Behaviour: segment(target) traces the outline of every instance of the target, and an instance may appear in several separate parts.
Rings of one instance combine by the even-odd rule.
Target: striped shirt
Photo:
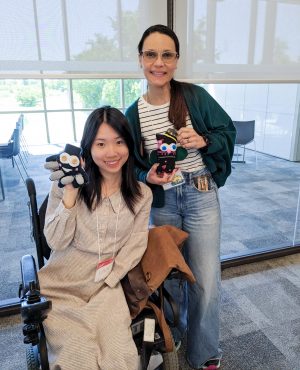
[[[165,133],[170,128],[174,128],[173,124],[169,121],[168,116],[170,102],[159,106],[155,106],[148,103],[146,101],[143,97],[140,97],[138,104],[139,115],[141,131],[145,151],[149,156],[151,151],[157,149],[156,133]],[[176,164],[183,172],[190,172],[197,171],[205,167],[200,151],[197,149],[187,149],[188,153],[187,157],[181,161],[177,161]],[[192,127],[191,121],[188,113],[187,116],[186,127]]]

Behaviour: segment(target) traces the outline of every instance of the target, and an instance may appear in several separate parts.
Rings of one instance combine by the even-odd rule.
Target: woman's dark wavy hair
[[[121,192],[126,204],[132,213],[134,213],[134,206],[138,199],[142,195],[140,186],[135,176],[134,167],[134,157],[133,153],[134,143],[130,131],[128,122],[125,116],[118,109],[108,106],[104,106],[94,110],[89,116],[86,121],[81,142],[82,156],[85,162],[85,170],[89,177],[89,182],[81,190],[79,195],[80,199],[84,201],[90,211],[93,211],[101,201],[101,186],[103,179],[98,167],[93,160],[91,154],[91,148],[99,128],[104,122],[110,126],[113,129],[124,139],[129,151],[129,155],[128,159],[122,168],[122,173]]]
[[[170,84],[171,89],[170,93],[171,95],[169,113],[169,121],[173,123],[175,128],[178,129],[186,126],[186,117],[188,112],[184,97],[182,90],[182,86],[184,83],[171,79]],[[140,56],[142,52],[145,39],[152,33],[159,33],[170,37],[174,41],[175,45],[175,49],[177,53],[179,59],[180,53],[180,46],[178,38],[174,31],[165,25],[158,24],[151,26],[145,30],[142,36],[138,45],[138,52]]]

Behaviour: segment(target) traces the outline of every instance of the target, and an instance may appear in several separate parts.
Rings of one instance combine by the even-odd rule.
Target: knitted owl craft
[[[176,161],[183,160],[187,155],[186,149],[177,146],[177,133],[175,129],[168,129],[164,134],[156,133],[157,145],[157,149],[150,153],[150,160],[151,164],[160,163],[156,170],[157,174],[162,174],[163,172],[170,173],[174,170]]]
[[[70,144],[66,144],[64,151],[46,158],[46,162],[44,165],[45,168],[51,170],[52,172],[49,178],[53,181],[58,180],[58,186],[61,188],[68,184],[72,184],[76,188],[81,186],[88,182],[88,176],[85,171],[82,167],[80,163],[80,157],[81,149],[77,147]]]

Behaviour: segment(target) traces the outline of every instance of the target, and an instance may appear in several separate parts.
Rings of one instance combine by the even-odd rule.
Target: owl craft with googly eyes
[[[80,157],[81,149],[77,147],[70,144],[66,144],[64,151],[46,158],[46,162],[44,165],[45,168],[51,170],[50,180],[54,181],[58,180],[58,186],[61,188],[68,184],[72,184],[74,188],[80,187],[88,182],[88,176],[85,171],[82,167],[80,161]]]
[[[183,160],[187,155],[186,149],[177,146],[177,131],[174,129],[169,129],[163,134],[157,133],[156,135],[157,145],[157,149],[150,153],[150,160],[151,164],[158,163],[157,171],[156,169],[157,174],[170,173],[174,170],[176,161]]]

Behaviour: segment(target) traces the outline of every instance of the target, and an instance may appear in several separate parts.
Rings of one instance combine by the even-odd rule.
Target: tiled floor
[[[221,345],[223,352],[222,370],[300,370],[300,254],[228,269],[222,271],[221,333]],[[25,346],[22,342],[22,327],[19,316],[0,318],[0,368],[4,370],[26,370]],[[192,370],[185,361],[185,343],[183,343],[179,351],[180,370]]]
[[[222,255],[233,254],[240,252],[252,252],[260,248],[273,248],[300,243],[300,219],[296,220],[300,181],[300,163],[292,162],[265,155],[258,154],[256,165],[254,152],[247,151],[245,164],[238,163],[233,166],[232,174],[224,187],[220,189],[220,194],[223,222],[222,242],[221,251]]]

